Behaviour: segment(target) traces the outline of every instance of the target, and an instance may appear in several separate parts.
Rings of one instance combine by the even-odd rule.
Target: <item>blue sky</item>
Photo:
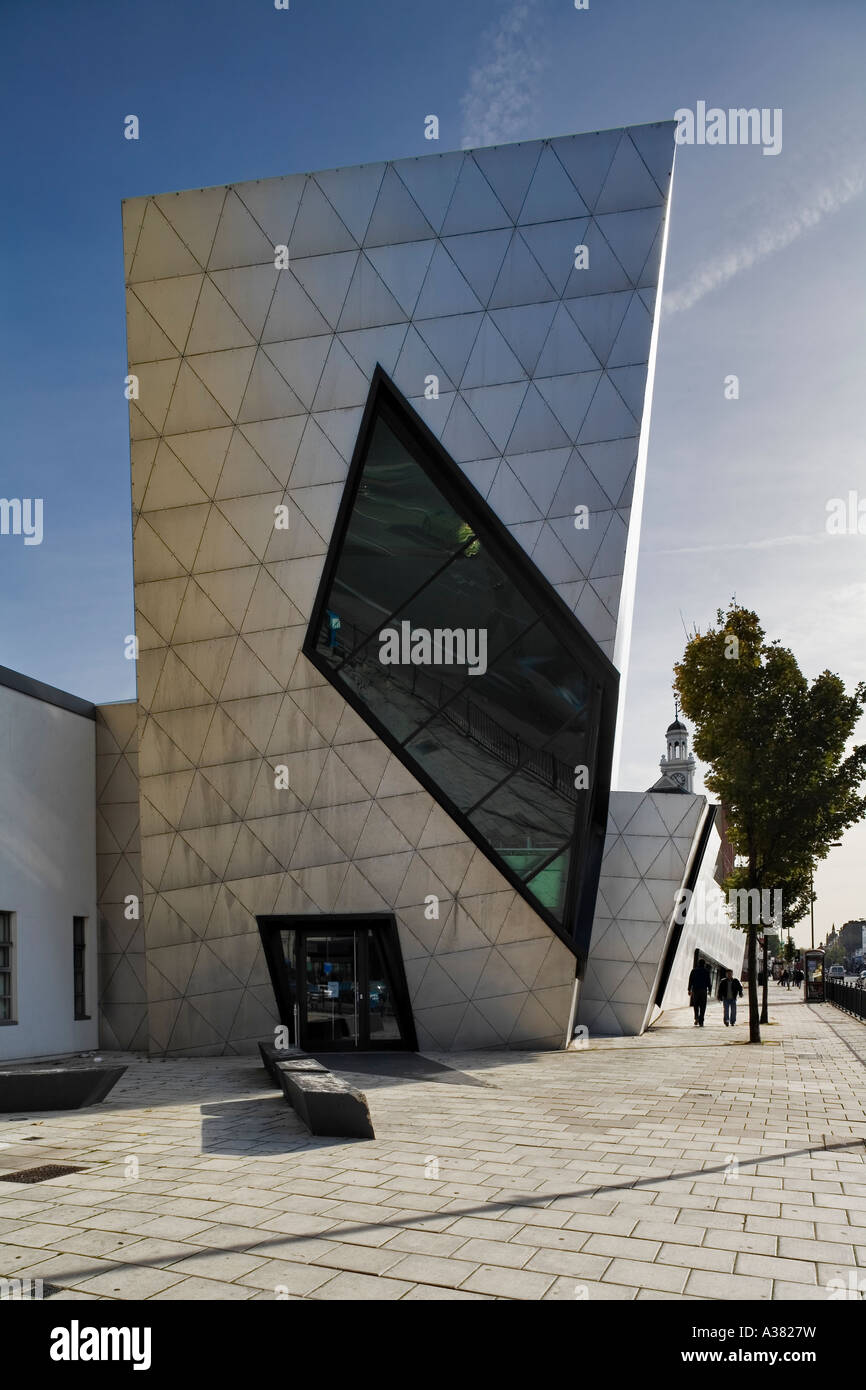
[[[130,196],[430,152],[422,123],[431,112],[441,119],[438,150],[663,119],[697,103],[783,109],[783,149],[775,158],[754,147],[682,147],[678,152],[648,469],[624,745],[623,786],[641,787],[653,780],[671,705],[671,665],[682,652],[685,625],[706,624],[732,594],[761,614],[769,633],[792,646],[808,676],[830,666],[849,683],[866,678],[864,536],[827,536],[826,502],[866,486],[862,416],[866,282],[866,95],[862,78],[866,12],[861,0],[730,0],[725,5],[681,0],[593,0],[580,12],[570,0],[437,0],[435,7],[398,0],[293,0],[287,13],[266,0],[149,0],[148,5],[5,1],[0,16],[0,114],[4,211],[0,224],[0,495],[45,498],[45,541],[38,548],[6,536],[0,543],[0,662],[97,701],[132,697],[135,683],[122,646],[133,620],[120,199]],[[858,827],[818,873],[817,930],[866,912],[860,867],[866,858],[866,827]],[[141,140],[123,139],[123,118],[139,115]],[[724,399],[724,377],[740,377],[740,399]]]

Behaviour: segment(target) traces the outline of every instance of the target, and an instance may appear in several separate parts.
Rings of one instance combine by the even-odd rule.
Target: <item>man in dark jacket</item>
[[[695,967],[690,974],[688,984],[690,1000],[695,1015],[694,1022],[695,1026],[703,1027],[708,993],[711,986],[711,978],[708,970],[703,961],[699,959]]]
[[[732,1026],[736,1023],[737,999],[742,996],[743,992],[740,980],[733,976],[733,971],[729,968],[720,982],[717,997],[723,1003],[724,1021],[725,1026]]]

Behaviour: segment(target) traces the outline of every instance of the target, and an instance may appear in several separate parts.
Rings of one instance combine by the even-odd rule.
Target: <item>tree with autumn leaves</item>
[[[695,726],[693,745],[696,756],[708,765],[705,785],[725,806],[728,834],[737,859],[724,888],[782,892],[782,924],[798,921],[812,900],[803,887],[815,862],[825,858],[834,839],[866,815],[862,785],[866,771],[866,744],[848,747],[866,703],[866,682],[848,694],[841,679],[826,669],[810,682],[802,673],[792,652],[777,641],[768,642],[757,615],[732,600],[726,613],[719,609],[715,627],[692,635],[675,670],[675,688],[682,710]],[[748,988],[751,1044],[761,1042],[757,984],[757,921],[737,922],[748,934]]]

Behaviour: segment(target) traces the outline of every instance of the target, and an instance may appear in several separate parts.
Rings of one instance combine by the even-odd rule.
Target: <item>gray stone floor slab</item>
[[[341,1057],[341,1073],[368,1096],[377,1139],[363,1142],[305,1136],[279,1094],[264,1086],[258,1062],[248,1057],[169,1059],[116,1054],[128,1070],[105,1102],[91,1110],[0,1121],[4,1173],[47,1160],[81,1165],[83,1171],[27,1188],[0,1178],[0,1276],[39,1276],[60,1287],[59,1299],[172,1300],[442,1300],[827,1299],[830,1279],[866,1278],[866,1030],[830,1006],[807,1006],[788,993],[772,996],[765,1046],[753,1049],[712,1014],[704,1030],[691,1030],[688,1010],[665,1014],[642,1039],[590,1038],[588,1047],[568,1052],[473,1052],[430,1058],[385,1073]],[[441,1066],[458,1068],[462,1084],[442,1084]],[[232,1112],[232,1124],[213,1118],[215,1104]],[[126,1177],[130,1156],[138,1161],[138,1177]]]

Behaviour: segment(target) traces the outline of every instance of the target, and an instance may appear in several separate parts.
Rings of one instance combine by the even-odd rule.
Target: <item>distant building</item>
[[[852,919],[843,924],[839,932],[839,937],[843,949],[847,957],[862,956],[866,945],[866,919]]]
[[[666,753],[659,761],[661,776],[650,790],[665,792],[692,792],[695,769],[695,760],[688,747],[688,731],[686,725],[677,717],[666,729]]]

